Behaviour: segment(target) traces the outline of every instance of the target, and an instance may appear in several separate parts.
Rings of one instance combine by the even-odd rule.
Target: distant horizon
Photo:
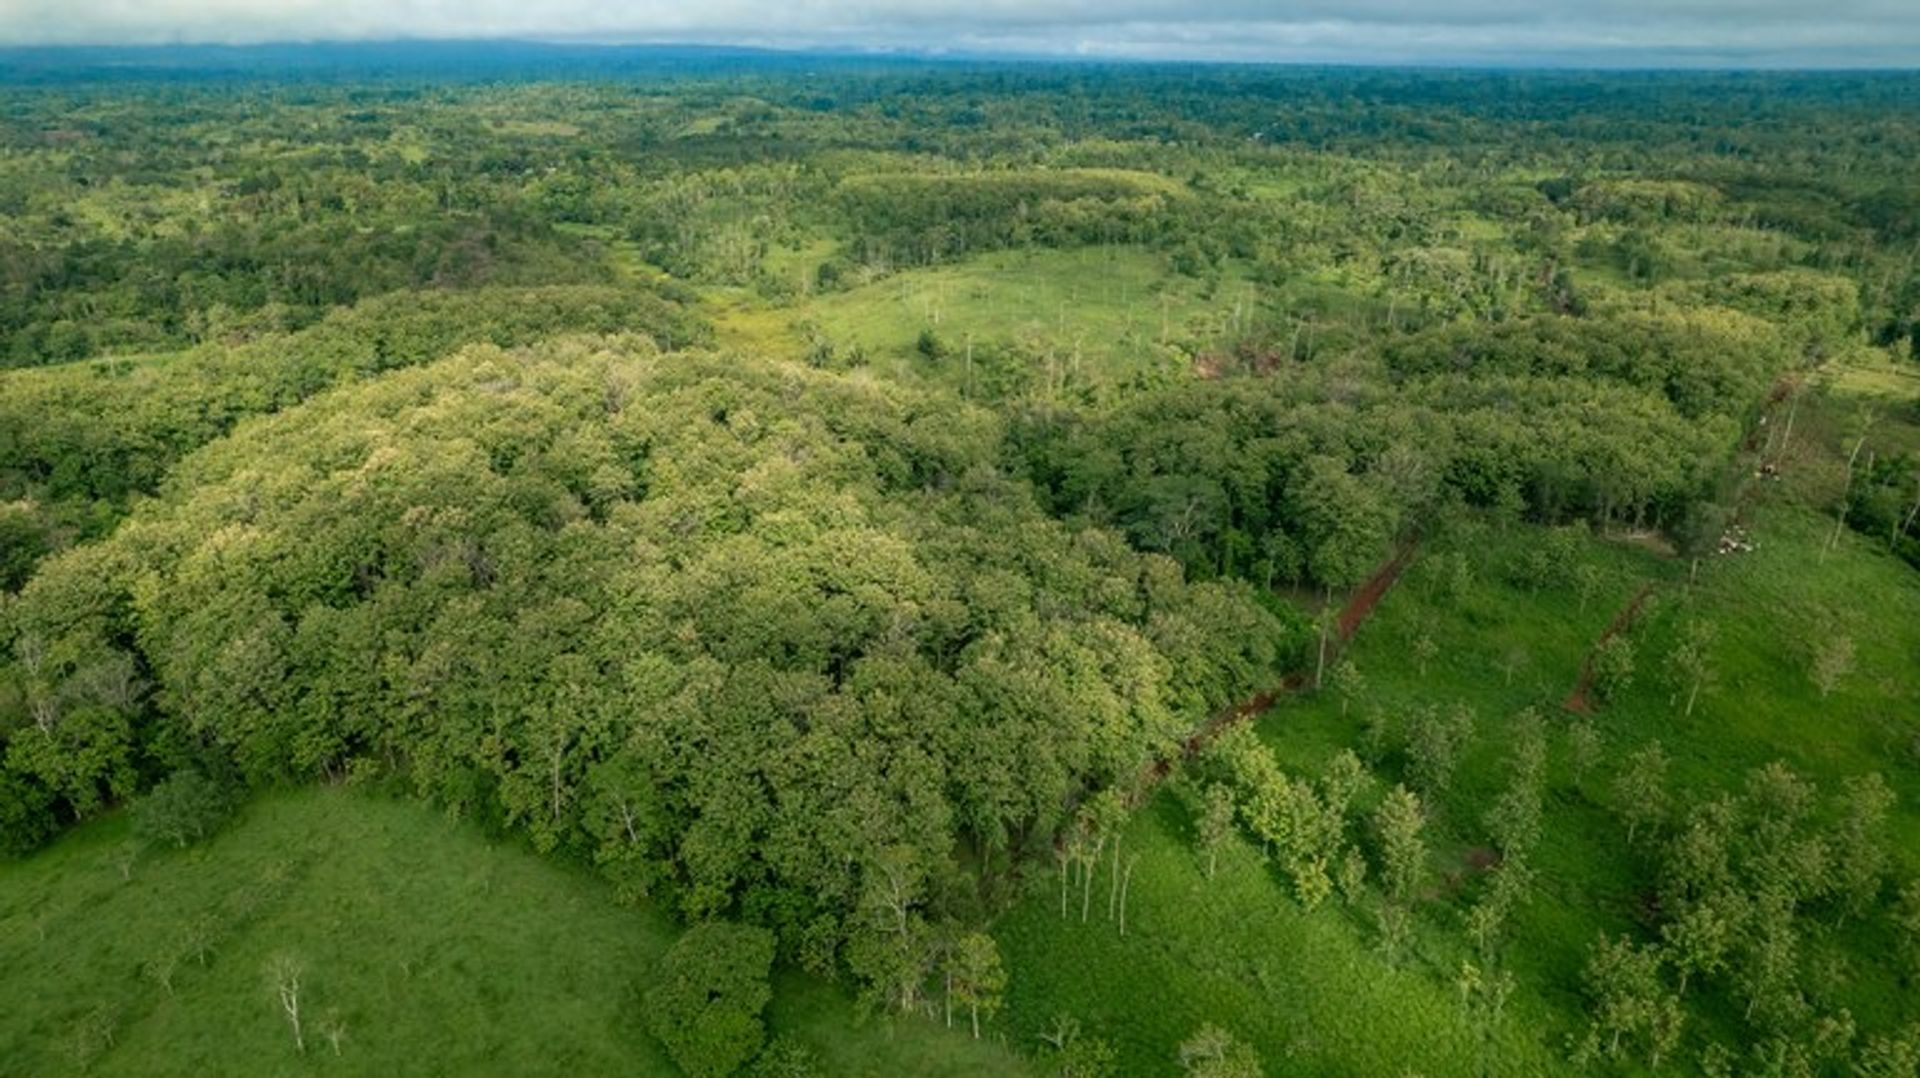
[[[66,57],[105,57],[135,61],[144,57],[279,55],[310,51],[323,64],[328,54],[375,53],[414,49],[445,54],[532,52],[631,53],[633,57],[711,54],[715,59],[805,59],[965,65],[970,64],[1162,67],[1384,70],[1562,74],[1919,74],[1920,61],[1897,63],[1740,62],[1705,58],[1605,57],[1585,54],[1520,57],[1429,56],[1385,57],[1352,56],[1255,58],[1067,52],[1025,52],[828,43],[785,46],[709,40],[618,40],[514,36],[510,37],[442,37],[318,38],[234,42],[212,41],[22,43],[0,40],[0,59],[28,57],[51,61]]]
[[[928,59],[1611,70],[1920,70],[1920,4],[1902,0],[1539,0],[1523,7],[1506,0],[1226,0],[1200,6],[1176,0],[813,0],[801,4],[749,0],[462,0],[224,0],[0,0],[0,48],[144,48],[517,43],[577,47],[732,48],[772,52]]]

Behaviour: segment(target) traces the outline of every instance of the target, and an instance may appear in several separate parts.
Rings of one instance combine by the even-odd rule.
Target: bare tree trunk
[[[1137,855],[1128,859],[1121,883],[1119,898],[1118,928],[1120,936],[1126,936],[1126,912],[1131,876],[1138,859]]]
[[[1084,924],[1088,919],[1090,908],[1090,894],[1094,871],[1104,840],[1100,844],[1096,844],[1090,856],[1083,860],[1081,868],[1083,873],[1083,900],[1081,914],[1081,919]]]
[[[291,1028],[297,1051],[304,1053],[304,1039],[301,1018],[301,971],[297,962],[291,959],[280,959],[275,966],[276,986],[281,1006]]]

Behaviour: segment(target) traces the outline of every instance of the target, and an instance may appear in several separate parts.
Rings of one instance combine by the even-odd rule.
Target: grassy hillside
[[[657,910],[615,905],[608,887],[580,872],[500,843],[427,807],[343,789],[313,789],[260,796],[227,830],[201,848],[128,854],[129,827],[123,816],[91,824],[30,859],[0,869],[0,1075],[353,1073],[674,1074],[646,1027],[642,1001],[648,978],[677,931]],[[825,1074],[976,1074],[1018,1073],[1017,1061],[991,1040],[976,1042],[917,1019],[878,1019],[856,1026],[849,999],[829,985],[795,974],[779,978],[769,1026],[809,1049]],[[267,970],[282,955],[302,964],[308,1052],[297,1055]],[[325,1031],[341,1029],[337,1056]]]

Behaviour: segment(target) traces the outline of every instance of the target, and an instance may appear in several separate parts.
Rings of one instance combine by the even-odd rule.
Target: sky
[[[795,49],[997,55],[1022,54],[1128,59],[1370,63],[1448,63],[1547,66],[1920,67],[1920,0],[1155,0],[0,0],[0,45],[218,43],[439,39],[501,39],[620,43],[701,43]]]

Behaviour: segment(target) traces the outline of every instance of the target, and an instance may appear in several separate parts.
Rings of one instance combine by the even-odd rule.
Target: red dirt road
[[[1352,639],[1412,562],[1418,548],[1417,542],[1409,540],[1401,545],[1392,556],[1377,569],[1371,577],[1350,595],[1336,622],[1335,638],[1326,657],[1331,663]],[[1227,729],[1264,714],[1282,697],[1307,689],[1310,679],[1302,672],[1288,675],[1279,685],[1218,713],[1182,743],[1182,756],[1194,756]],[[1133,794],[1134,803],[1141,803],[1154,787],[1170,773],[1174,760],[1160,760],[1149,767]]]

